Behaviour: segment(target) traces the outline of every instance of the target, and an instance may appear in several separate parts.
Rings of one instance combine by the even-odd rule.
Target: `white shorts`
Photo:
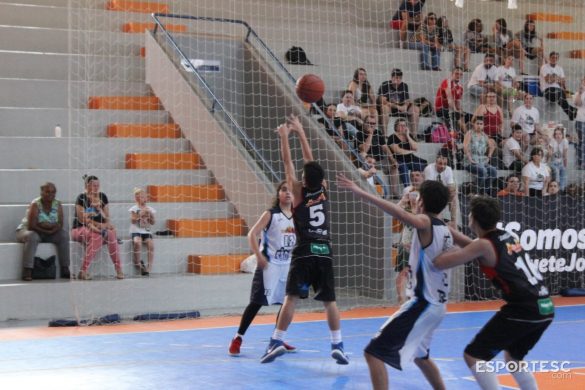
[[[282,264],[277,264],[269,263],[267,267],[263,271],[264,293],[268,305],[284,302],[287,278],[289,273],[290,263]]]
[[[444,317],[446,310],[445,305],[439,305],[431,304],[424,300],[413,298],[408,301],[391,317],[384,324],[365,349],[365,351],[397,369],[402,370],[405,364],[411,362],[416,358],[428,358],[430,344],[434,331],[439,325]]]

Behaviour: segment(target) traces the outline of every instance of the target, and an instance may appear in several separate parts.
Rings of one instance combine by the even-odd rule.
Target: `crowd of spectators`
[[[567,171],[569,142],[574,142],[577,153],[576,167],[585,170],[585,108],[582,95],[585,91],[585,77],[571,101],[566,96],[567,83],[563,68],[559,63],[559,54],[553,50],[545,59],[543,40],[537,33],[534,21],[527,19],[521,31],[512,32],[504,18],[496,19],[489,33],[480,18],[470,20],[460,42],[450,28],[446,17],[424,12],[425,0],[403,0],[393,18],[392,26],[400,31],[401,47],[421,51],[421,69],[440,71],[441,51],[453,52],[453,69],[437,88],[433,113],[449,132],[449,139],[442,149],[448,151],[450,164],[458,157],[458,167],[470,172],[475,183],[474,191],[495,195],[503,186],[497,170],[510,170],[519,176],[519,192],[535,196],[546,195],[551,181],[564,194],[568,188]],[[389,80],[382,82],[374,95],[375,90],[368,80],[366,68],[360,67],[355,72],[335,110],[328,105],[326,115],[331,120],[323,123],[325,128],[345,150],[352,147],[360,153],[357,163],[365,174],[383,176],[387,195],[395,197],[410,184],[410,171],[424,171],[428,161],[417,155],[419,142],[423,140],[419,125],[422,114],[420,107],[412,97],[412,90],[403,79],[403,70],[396,68],[392,69]],[[545,99],[560,106],[570,121],[575,120],[575,135],[570,139],[563,124],[542,125],[540,112],[534,104],[534,97],[522,78],[526,73],[526,62],[535,60],[539,63],[539,87]],[[483,62],[474,68],[467,83],[463,83],[464,73],[469,70],[469,53],[483,53]],[[464,112],[462,101],[467,94],[477,103],[473,112]],[[519,71],[513,66],[518,61]]]

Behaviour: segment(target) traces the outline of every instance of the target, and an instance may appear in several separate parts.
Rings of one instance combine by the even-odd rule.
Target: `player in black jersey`
[[[343,349],[341,334],[339,312],[337,307],[334,286],[333,257],[330,239],[329,203],[326,183],[324,179],[324,170],[317,162],[313,161],[313,155],[303,128],[297,116],[291,115],[286,122],[278,127],[281,143],[281,151],[288,187],[293,193],[293,218],[295,226],[296,244],[293,250],[291,264],[286,289],[286,295],[277,324],[265,354],[261,357],[261,363],[269,363],[286,352],[283,342],[288,327],[292,321],[297,301],[308,297],[310,286],[316,292],[315,299],[323,302],[331,335],[331,356],[339,364],[348,364],[349,360]],[[296,133],[300,141],[304,163],[302,181],[297,179],[290,151],[289,136],[291,132]]]
[[[473,240],[461,233],[452,230],[455,243],[463,248],[444,253],[436,258],[434,265],[441,269],[453,267],[478,259],[481,270],[502,293],[505,304],[480,331],[465,349],[464,358],[482,389],[499,389],[496,373],[485,369],[485,362],[491,360],[503,349],[505,361],[519,363],[513,365],[520,368],[511,373],[521,389],[537,389],[535,378],[527,369],[527,364],[521,363],[527,353],[533,348],[554,318],[554,307],[547,288],[543,283],[543,278],[539,271],[526,261],[526,255],[516,235],[496,227],[501,215],[499,202],[495,199],[486,197],[474,197],[470,203],[469,227],[478,238]]]

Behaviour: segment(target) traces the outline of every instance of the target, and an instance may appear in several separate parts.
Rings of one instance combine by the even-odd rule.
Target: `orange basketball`
[[[312,74],[305,74],[298,79],[296,85],[296,91],[297,95],[303,102],[310,103],[314,103],[320,100],[323,95],[325,90],[325,86],[323,80],[316,75]]]

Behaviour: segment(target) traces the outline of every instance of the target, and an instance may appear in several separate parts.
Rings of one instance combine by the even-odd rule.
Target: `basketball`
[[[312,74],[305,74],[298,79],[296,85],[296,91],[297,95],[303,102],[310,103],[314,103],[320,100],[324,94],[325,88],[324,83],[321,78],[316,75]]]

